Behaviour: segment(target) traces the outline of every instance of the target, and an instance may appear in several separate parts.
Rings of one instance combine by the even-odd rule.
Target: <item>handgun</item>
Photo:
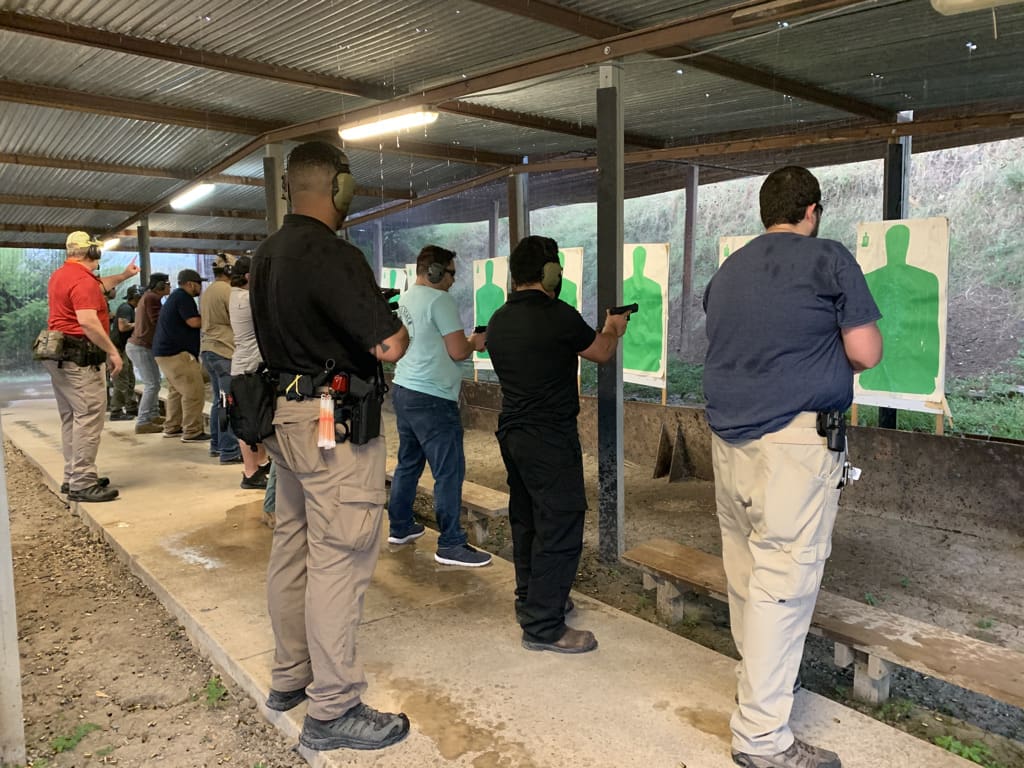
[[[628,313],[635,313],[639,311],[638,303],[635,302],[631,304],[614,307],[609,310],[609,314],[614,315],[618,315]]]

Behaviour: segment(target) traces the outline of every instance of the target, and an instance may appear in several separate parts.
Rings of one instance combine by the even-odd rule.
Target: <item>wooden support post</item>
[[[484,545],[487,540],[489,531],[489,520],[486,515],[470,510],[466,513],[470,524],[470,532],[475,544],[479,546]]]
[[[849,646],[842,643],[836,642],[834,650],[834,658],[836,666],[843,669],[847,668],[855,663],[855,654],[853,649]]]
[[[853,698],[874,705],[879,705],[888,700],[890,693],[891,672],[895,665],[891,663],[873,655],[867,655],[865,659],[863,654],[858,653],[854,666],[854,681]]]
[[[642,575],[642,586],[643,590],[647,591],[651,590],[656,589],[657,585],[657,581],[651,574],[644,572]]]
[[[684,598],[683,594],[676,585],[661,578],[657,583],[656,606],[657,615],[667,623],[672,624],[680,622],[684,617]]]
[[[658,446],[652,478],[657,479],[668,475],[670,471],[672,451],[672,442],[670,438],[666,424],[662,422]]]

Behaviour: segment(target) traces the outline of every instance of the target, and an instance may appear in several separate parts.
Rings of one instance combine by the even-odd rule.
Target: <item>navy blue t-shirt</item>
[[[180,286],[169,294],[159,314],[152,350],[154,356],[172,356],[185,351],[198,358],[200,351],[200,327],[192,328],[186,323],[187,319],[200,316],[195,299]]]
[[[754,439],[783,428],[800,412],[849,408],[853,395],[853,370],[844,352],[840,330],[870,323],[881,317],[861,270],[850,252],[836,241],[783,232],[763,234],[729,256],[707,286],[704,297],[709,344],[703,373],[707,421],[714,432],[731,443]]]

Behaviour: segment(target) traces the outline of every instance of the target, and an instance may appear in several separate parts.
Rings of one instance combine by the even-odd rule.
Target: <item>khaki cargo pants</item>
[[[831,551],[831,539],[840,492],[838,488],[846,455],[828,450],[824,438],[817,435],[814,413],[801,413],[784,429],[758,439],[732,445],[713,434],[712,450],[716,487],[716,502],[723,543],[723,560],[728,582],[731,629],[741,660],[738,671],[738,707],[731,719],[734,751],[755,755],[772,755],[786,750],[794,739],[789,723],[795,683],[826,560]]]
[[[317,448],[319,398],[291,403],[279,397],[274,421],[276,433],[264,442],[276,468],[276,518],[268,571],[268,607],[276,643],[271,685],[275,690],[292,691],[305,687],[310,700],[308,715],[321,720],[334,719],[359,702],[367,683],[356,657],[356,635],[362,612],[363,599],[378,558],[385,497],[385,440],[381,436],[362,446],[340,443],[331,451]]]
[[[61,363],[51,360],[47,360],[42,362],[50,375],[61,421],[62,450],[64,461],[63,483],[68,483],[71,490],[84,490],[96,484],[98,477],[96,459],[106,414],[107,398],[105,365],[84,367],[68,361]]]

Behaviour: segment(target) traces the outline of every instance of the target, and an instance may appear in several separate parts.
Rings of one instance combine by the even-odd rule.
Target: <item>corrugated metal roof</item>
[[[148,200],[157,198],[179,182],[171,179],[98,173],[85,171],[5,164],[0,163],[0,194],[15,194],[31,196],[67,197],[97,199]]]

